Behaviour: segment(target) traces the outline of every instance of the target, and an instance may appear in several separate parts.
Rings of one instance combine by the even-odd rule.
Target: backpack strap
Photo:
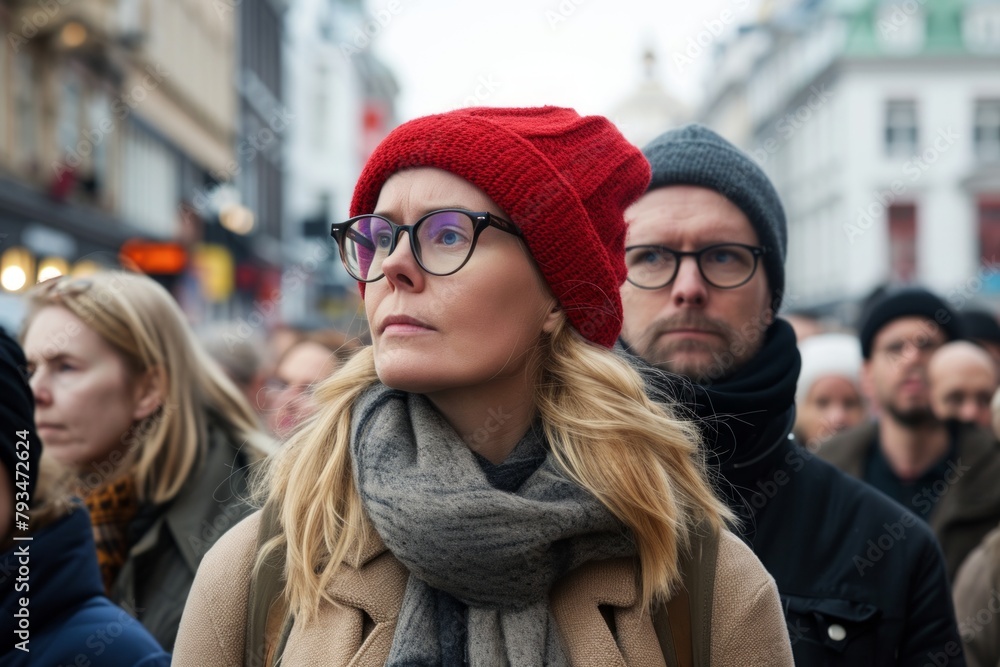
[[[279,550],[271,552],[252,577],[250,584],[244,654],[244,667],[266,667],[272,663],[266,654],[267,649],[268,615],[275,602],[279,602],[283,592],[284,583],[283,579],[285,559],[284,552]],[[263,508],[258,532],[256,553],[260,552],[262,546],[281,532],[277,504],[269,502]]]
[[[700,526],[694,532],[690,550],[681,554],[679,563],[682,576],[682,586],[667,603],[654,614],[653,623],[666,660],[669,667],[710,667],[713,603],[718,550],[720,535],[716,532],[704,530]]]

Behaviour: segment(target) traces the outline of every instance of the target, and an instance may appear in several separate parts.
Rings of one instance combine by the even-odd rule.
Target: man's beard
[[[910,428],[918,428],[934,424],[938,420],[929,406],[923,406],[906,409],[900,408],[891,403],[885,406],[887,412],[895,421],[904,426]]]
[[[685,313],[655,321],[635,348],[645,360],[663,370],[685,376],[699,385],[708,386],[733,374],[753,358],[762,346],[764,335],[761,331],[755,341],[745,340],[736,329],[721,321]],[[665,342],[659,340],[663,334],[675,330],[689,328],[716,334],[718,338],[709,342],[688,339]]]

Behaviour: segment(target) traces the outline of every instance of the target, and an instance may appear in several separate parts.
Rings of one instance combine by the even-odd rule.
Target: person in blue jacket
[[[0,329],[0,520],[0,666],[61,667],[65,665],[93,667],[168,667],[170,658],[137,619],[105,597],[88,512],[69,495],[70,478],[58,463],[43,457],[33,418],[33,398],[24,374],[26,362],[18,344]]]

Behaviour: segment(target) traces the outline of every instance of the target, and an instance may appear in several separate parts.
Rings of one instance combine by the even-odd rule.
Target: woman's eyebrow
[[[74,356],[63,350],[59,350],[54,353],[47,355],[42,355],[40,359],[34,355],[30,356],[26,355],[26,359],[29,365],[36,365],[39,361],[48,362],[50,363],[64,359],[74,359]]]
[[[418,219],[432,212],[445,209],[449,209],[474,210],[466,206],[455,204],[444,204],[440,205],[428,206],[419,209],[419,213],[415,218]],[[396,221],[395,211],[391,209],[387,211],[377,210],[372,214],[382,216],[394,221]]]

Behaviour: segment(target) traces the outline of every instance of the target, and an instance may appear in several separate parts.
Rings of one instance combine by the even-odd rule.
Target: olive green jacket
[[[130,548],[127,560],[116,578],[109,596],[140,620],[166,651],[172,651],[185,603],[199,565],[207,552],[224,533],[253,511],[247,501],[248,456],[219,427],[211,428],[207,455],[173,500],[161,508],[155,519]]]

